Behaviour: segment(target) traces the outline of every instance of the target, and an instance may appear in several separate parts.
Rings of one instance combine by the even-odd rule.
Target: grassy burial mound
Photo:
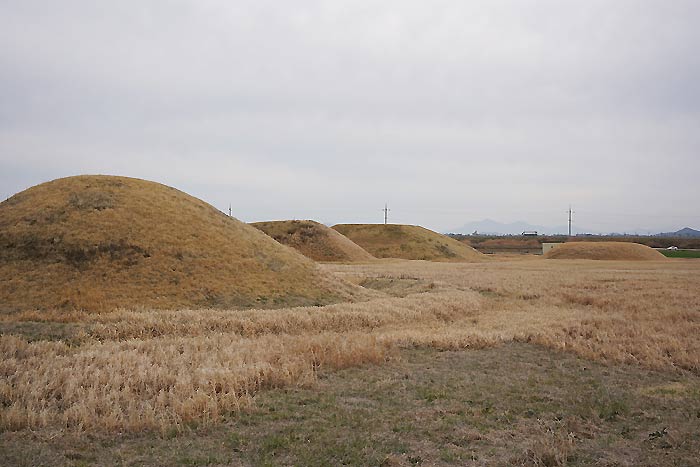
[[[375,259],[371,254],[338,232],[320,223],[309,220],[288,220],[284,221],[259,222],[251,224],[281,243],[293,247],[304,255],[316,261],[362,262]]]
[[[408,225],[360,224],[341,224],[333,226],[333,228],[378,258],[397,258],[417,260],[446,261],[472,261],[479,260],[483,255],[466,244],[419,226]]]
[[[0,311],[61,309],[108,310],[117,307],[143,306],[161,308],[205,307],[228,308],[329,303],[354,294],[355,289],[320,271],[313,262],[254,228],[222,213],[208,204],[176,189],[152,182],[131,178],[108,176],[77,176],[52,181],[30,188],[0,203]]]
[[[662,260],[666,259],[661,253],[645,245],[635,243],[623,242],[569,242],[558,245],[545,254],[544,257],[550,259],[578,259],[601,260],[640,261],[645,261]]]

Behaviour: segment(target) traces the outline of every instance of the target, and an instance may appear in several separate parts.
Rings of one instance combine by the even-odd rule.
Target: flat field
[[[210,310],[160,311],[141,309],[88,314],[23,312],[2,316],[0,323],[0,453],[6,465],[667,465],[699,465],[700,440],[700,262],[689,260],[638,262],[548,260],[528,257],[509,257],[474,263],[441,263],[389,260],[365,264],[321,266],[327,271],[369,289],[367,301],[326,306],[242,311]]]
[[[686,250],[682,249],[678,250],[665,250],[659,250],[664,256],[672,258],[691,258],[695,259],[700,258],[700,250]]]

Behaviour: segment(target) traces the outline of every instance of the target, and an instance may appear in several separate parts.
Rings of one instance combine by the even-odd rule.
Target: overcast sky
[[[575,223],[599,231],[700,227],[700,0],[465,1],[417,0],[346,1],[184,0],[56,1],[0,0],[0,196],[7,197],[32,185],[63,176],[100,173],[144,178],[175,186],[226,211],[231,202],[234,215],[244,221],[311,218],[324,222],[381,222],[384,203],[389,202],[392,222],[420,224],[443,232],[482,218],[552,225],[564,225],[569,203],[575,207]]]

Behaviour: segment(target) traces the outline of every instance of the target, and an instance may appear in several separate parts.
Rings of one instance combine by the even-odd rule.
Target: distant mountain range
[[[687,227],[686,227],[674,232],[668,232],[656,234],[656,236],[663,237],[691,238],[700,238],[700,231]]]
[[[469,222],[458,228],[452,230],[448,233],[471,234],[475,232],[482,235],[519,235],[527,231],[535,231],[539,234],[549,235],[568,234],[568,226],[550,226],[534,225],[523,221],[519,221],[511,223],[504,223],[489,219],[485,219],[481,221]],[[669,237],[692,238],[700,237],[700,231],[687,227],[674,232],[657,233],[647,229],[637,229],[627,234],[632,233],[642,235],[653,235],[663,237]],[[573,225],[572,228],[572,234],[602,234],[591,229],[583,228]],[[622,233],[610,234],[613,235],[623,235]]]

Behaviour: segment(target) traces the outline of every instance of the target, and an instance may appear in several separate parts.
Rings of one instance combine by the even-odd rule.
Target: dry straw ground
[[[0,429],[7,430],[58,428],[107,432],[153,429],[165,432],[194,423],[206,425],[253,403],[253,398],[261,389],[314,384],[318,372],[395,359],[399,348],[467,349],[488,347],[514,341],[531,343],[607,363],[624,363],[700,376],[700,263],[687,260],[643,262],[550,261],[536,260],[442,263],[397,260],[358,265],[323,265],[324,269],[370,289],[368,301],[325,306],[241,311],[209,310],[176,311],[140,309],[88,314],[58,311],[51,313],[25,312],[2,316],[0,344]],[[68,330],[64,340],[50,340],[57,326]]]
[[[259,222],[250,224],[264,232],[279,242],[294,248],[304,255],[316,261],[327,262],[362,262],[371,261],[376,259],[365,250],[338,232],[320,223],[309,220],[289,220],[287,221],[279,221]]]

